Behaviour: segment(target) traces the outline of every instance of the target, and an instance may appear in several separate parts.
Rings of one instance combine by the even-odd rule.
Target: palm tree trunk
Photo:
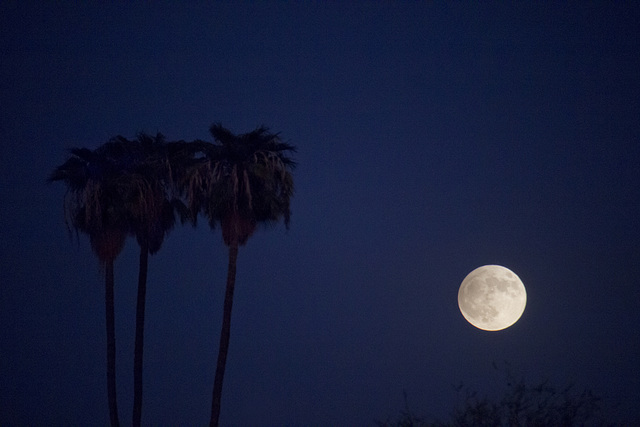
[[[106,261],[105,282],[105,298],[106,320],[107,350],[107,383],[110,420],[112,426],[119,426],[116,393],[116,356],[114,298],[114,260],[110,259]]]
[[[214,382],[212,405],[210,424],[211,427],[217,427],[219,422],[220,408],[223,380],[225,369],[229,343],[232,306],[236,272],[236,263],[238,251],[238,244],[236,240],[229,247],[229,258],[227,282],[224,302],[223,317],[218,357]]]
[[[148,246],[145,242],[140,248],[139,273],[136,315],[136,327],[134,357],[134,388],[133,413],[132,426],[137,427],[141,426],[142,400],[143,378],[143,356],[144,334],[145,303],[146,295],[146,287],[148,264]]]

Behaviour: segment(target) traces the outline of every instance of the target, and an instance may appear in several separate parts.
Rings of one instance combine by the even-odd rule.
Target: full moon
[[[507,268],[497,265],[486,265],[477,268],[469,273],[461,283],[458,295],[458,303],[461,313],[469,323],[480,329],[490,331],[497,331],[510,327],[519,319],[524,311],[526,303],[526,291],[524,285],[518,276]]]

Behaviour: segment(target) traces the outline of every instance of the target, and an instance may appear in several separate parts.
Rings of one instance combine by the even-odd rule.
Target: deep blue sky
[[[264,123],[298,148],[291,230],[279,226],[258,232],[240,251],[230,350],[223,394],[221,423],[239,425],[367,425],[403,410],[403,389],[416,413],[444,420],[457,399],[452,386],[461,382],[482,393],[497,394],[506,381],[491,365],[505,361],[532,384],[546,378],[560,386],[572,381],[603,396],[608,418],[640,424],[640,85],[640,4],[633,2],[572,3],[368,2],[351,4],[315,2],[201,3],[36,3],[6,2],[0,4],[0,424],[98,425],[108,423],[105,371],[104,282],[86,237],[70,239],[63,221],[63,185],[45,183],[48,174],[65,160],[70,146],[96,147],[112,136],[161,131],[169,139],[209,139],[208,126],[216,121],[240,134]],[[208,421],[228,257],[219,232],[211,232],[203,220],[197,229],[176,228],[150,263],[146,326],[144,424],[204,424]],[[483,332],[468,324],[457,309],[457,289],[468,272],[483,264],[502,264],[520,275],[528,291],[528,305],[519,323],[501,332]],[[119,410],[125,425],[131,418],[137,247],[131,238],[115,265]]]

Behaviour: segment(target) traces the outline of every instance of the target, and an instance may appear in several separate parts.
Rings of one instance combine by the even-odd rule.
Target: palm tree
[[[171,168],[166,144],[162,135],[158,134],[154,137],[141,133],[135,142],[119,137],[117,141],[120,151],[124,154],[121,159],[121,170],[127,174],[128,185],[124,196],[130,219],[130,225],[140,248],[138,286],[136,310],[136,325],[134,359],[134,396],[132,422],[133,426],[140,426],[142,409],[144,328],[146,291],[148,264],[148,255],[159,251],[166,235],[175,225],[174,207],[178,202],[170,197],[171,181]]]
[[[89,235],[91,246],[105,269],[105,305],[107,348],[107,386],[110,421],[112,426],[119,426],[116,393],[116,362],[114,296],[114,260],[122,251],[129,228],[128,220],[121,194],[127,182],[119,172],[113,155],[109,151],[110,146],[105,145],[93,151],[85,148],[75,148],[71,150],[72,156],[63,164],[55,169],[49,177],[49,181],[64,181],[68,188],[65,198],[65,221],[69,230],[74,229]]]
[[[179,211],[184,222],[186,209],[177,198],[171,197],[171,162],[168,147],[160,133],[154,137],[141,133],[134,142],[120,136],[114,137],[93,152],[86,149],[72,149],[73,157],[54,171],[49,180],[67,180],[73,198],[66,204],[69,222],[80,231],[88,230],[94,249],[102,260],[111,260],[106,269],[110,292],[108,296],[108,337],[116,333],[111,334],[113,321],[113,260],[121,250],[127,234],[134,234],[140,248],[134,360],[134,387],[133,426],[139,426],[141,422],[142,404],[144,325],[148,255],[158,252],[166,235],[175,225],[175,210]],[[117,410],[115,406],[115,338],[109,338],[109,352],[108,377],[110,409],[112,424],[117,422]],[[106,224],[100,223],[99,215],[105,207],[112,215],[108,216]],[[178,163],[184,150],[182,145],[180,150],[173,149],[171,153]],[[87,205],[91,205],[89,212],[93,214],[88,221],[84,216],[87,211]],[[117,254],[109,245],[119,244]],[[117,219],[117,227],[109,227]],[[108,192],[103,191],[105,187],[109,188]]]
[[[257,225],[278,222],[282,217],[287,228],[290,221],[290,200],[293,194],[293,179],[291,171],[296,164],[285,154],[289,151],[295,152],[295,147],[281,141],[278,135],[269,133],[267,128],[261,127],[247,134],[235,135],[219,124],[213,124],[210,130],[217,144],[196,142],[200,152],[196,159],[197,165],[188,176],[188,181],[182,185],[191,209],[195,212],[202,212],[213,229],[218,222],[222,228],[223,241],[229,249],[228,269],[219,349],[214,382],[210,426],[218,426],[222,388],[230,336],[230,327],[238,250],[256,230]]]

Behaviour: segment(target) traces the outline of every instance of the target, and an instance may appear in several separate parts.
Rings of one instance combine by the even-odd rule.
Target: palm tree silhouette
[[[295,166],[294,161],[287,157],[286,152],[295,152],[295,147],[281,141],[278,135],[269,133],[267,128],[261,127],[247,134],[235,135],[219,124],[213,124],[210,130],[217,144],[194,142],[199,152],[195,160],[197,166],[191,170],[183,187],[192,212],[202,212],[209,222],[210,228],[220,223],[224,243],[229,249],[228,269],[219,349],[214,382],[210,426],[218,426],[222,388],[230,336],[230,327],[238,250],[256,230],[257,225],[278,222],[282,217],[287,228],[290,221],[290,200],[293,194],[293,179],[291,171]]]
[[[121,169],[127,176],[129,184],[124,195],[130,218],[130,225],[140,248],[138,286],[136,310],[136,326],[134,356],[134,393],[132,426],[140,426],[142,410],[144,328],[148,255],[159,251],[166,235],[175,225],[175,207],[179,202],[170,195],[172,186],[171,173],[171,164],[163,135],[158,134],[154,137],[141,132],[135,141],[129,141],[121,137],[116,140],[123,155]]]
[[[116,393],[116,358],[114,296],[114,260],[122,251],[129,228],[128,220],[124,201],[121,197],[122,191],[127,185],[126,179],[120,172],[113,154],[109,152],[110,146],[106,144],[95,150],[80,148],[71,149],[71,157],[63,164],[55,169],[49,177],[49,181],[64,181],[68,188],[65,198],[65,221],[70,231],[72,226],[75,230],[89,235],[91,246],[105,270],[105,305],[107,348],[107,386],[110,421],[112,426],[119,426]]]
[[[134,234],[140,247],[134,359],[134,396],[132,424],[137,427],[141,424],[142,401],[144,326],[148,255],[158,252],[166,235],[175,225],[175,209],[180,210],[183,221],[186,208],[179,201],[171,196],[171,163],[168,149],[163,136],[159,133],[154,137],[141,133],[133,142],[121,136],[114,137],[94,151],[86,149],[73,149],[71,158],[52,173],[49,181],[64,180],[70,188],[65,202],[67,223],[90,236],[92,247],[105,264],[107,286],[108,388],[110,415],[112,425],[118,425],[115,382],[115,345],[113,287],[113,261],[123,248],[127,234]]]

